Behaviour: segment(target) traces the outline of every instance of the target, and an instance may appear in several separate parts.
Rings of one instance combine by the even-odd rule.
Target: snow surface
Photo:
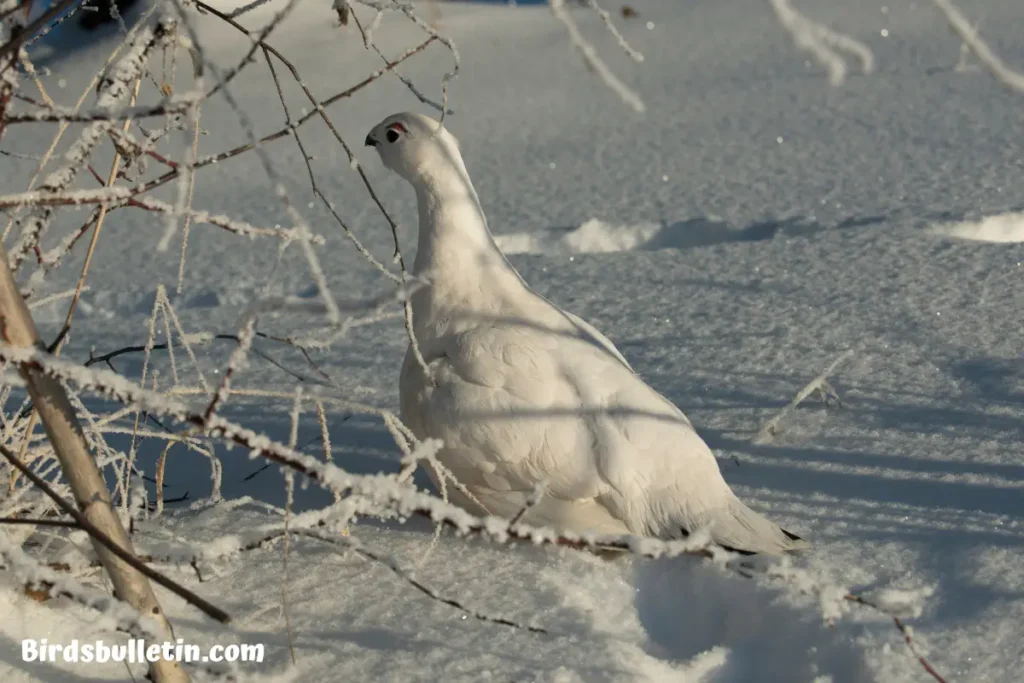
[[[961,240],[934,227],[1021,211],[1024,102],[978,71],[957,72],[960,44],[927,1],[800,3],[816,20],[850,33],[874,50],[877,70],[830,89],[823,69],[805,61],[762,0],[720,0],[683,3],[630,0],[639,17],[618,23],[646,60],[633,64],[590,13],[572,11],[610,65],[644,99],[648,112],[636,115],[584,68],[545,8],[447,3],[435,5],[437,25],[461,47],[463,72],[451,85],[452,128],[490,219],[526,280],[554,302],[590,320],[612,339],[647,382],[680,405],[718,455],[727,480],[746,501],[816,544],[798,563],[813,574],[901,608],[925,595],[920,616],[909,620],[916,640],[950,681],[1015,681],[1024,657],[1024,372],[1020,326],[1024,245]],[[292,667],[281,606],[281,545],[209,562],[201,584],[187,565],[169,573],[234,615],[231,627],[216,625],[162,589],[157,591],[179,637],[206,645],[242,641],[267,643],[267,663],[241,667],[250,680],[511,681],[881,681],[897,683],[928,680],[888,618],[853,607],[829,628],[817,600],[782,582],[748,581],[696,560],[605,560],[564,549],[510,548],[443,535],[433,546],[428,524],[363,520],[351,532],[367,547],[395,558],[433,589],[484,613],[547,628],[547,636],[474,620],[415,591],[382,565],[299,538],[290,549],[288,600],[297,663]],[[175,290],[178,246],[157,254],[164,223],[142,210],[112,213],[97,248],[93,275],[65,355],[74,359],[144,341],[157,283]],[[173,300],[188,332],[234,332],[242,309],[260,294],[278,252],[275,242],[237,238],[203,224],[192,229],[184,292]],[[58,599],[39,604],[10,589],[0,591],[0,681],[126,680],[125,667],[21,663],[20,638],[121,637],[99,628],[95,614]],[[307,1],[271,38],[320,96],[343,90],[378,66],[353,29],[335,28],[326,2]],[[396,409],[398,371],[406,343],[399,318],[356,328],[317,360],[341,385],[329,394]],[[348,300],[380,295],[389,285],[350,246],[312,196],[300,154],[286,137],[267,145],[286,184],[325,246],[317,248],[333,291]],[[243,530],[281,521],[276,511],[249,503],[168,507],[165,517],[143,523],[134,536],[142,548],[170,543],[221,548]],[[316,122],[302,129],[322,188],[379,260],[390,262],[390,233],[327,130]],[[251,155],[210,167],[196,188],[195,207],[263,226],[292,224]],[[398,451],[379,419],[328,411],[336,464],[356,472],[397,471]],[[68,30],[39,46],[48,85],[69,105],[117,37],[113,27],[95,44]],[[387,112],[423,107],[392,77],[330,108],[340,131],[354,147]],[[1019,0],[965,0],[959,5],[1008,63],[1024,65]],[[223,454],[225,498],[284,504],[283,479],[275,467],[244,482],[261,465],[236,448]],[[856,351],[831,381],[843,404],[827,410],[812,398],[787,417],[773,442],[752,444],[757,428],[847,348]],[[260,133],[277,130],[284,121],[262,64],[238,77],[232,90]],[[356,151],[412,251],[416,213],[412,194],[360,147]],[[224,414],[287,442],[291,400],[237,397]],[[167,465],[167,494],[199,500],[209,491],[209,461],[181,449]],[[204,105],[200,155],[245,142],[228,105],[219,99]],[[401,72],[436,98],[451,57],[437,44]],[[248,49],[245,39],[206,20],[199,30],[213,60],[230,65]],[[293,248],[275,274],[274,295],[316,292],[303,257]],[[255,356],[237,386],[289,390],[293,378]],[[388,55],[419,42],[416,31],[389,15],[374,34]],[[39,154],[50,130],[22,127],[2,141],[6,152]],[[34,162],[3,156],[0,192],[23,192]],[[43,296],[74,287],[84,249],[48,279]],[[63,320],[65,300],[35,309],[44,338],[52,338]],[[213,341],[199,348],[204,369],[222,367],[233,345]],[[318,454],[317,415],[305,412],[297,444]],[[299,354],[258,340],[257,347],[298,371],[307,367]],[[299,487],[295,508],[306,511],[331,502],[329,493]],[[295,315],[267,321],[267,331],[289,332],[310,323]],[[137,378],[142,358],[123,356],[117,370]],[[269,20],[273,4],[243,18],[249,27]],[[68,219],[49,234],[47,248],[76,226]],[[296,112],[304,105],[297,87],[285,87]],[[159,449],[139,455],[148,472]]]

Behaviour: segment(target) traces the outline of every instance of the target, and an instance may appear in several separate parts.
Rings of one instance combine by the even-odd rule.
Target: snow
[[[616,226],[592,217],[577,228],[562,234],[516,233],[496,236],[496,241],[501,249],[508,255],[525,254],[582,253],[608,253],[642,248],[661,232],[661,226],[655,223],[645,223],[636,225]]]
[[[634,250],[685,249],[735,241],[754,241],[770,239],[777,234],[795,235],[818,230],[817,226],[798,219],[779,221],[769,220],[742,227],[735,227],[716,217],[697,217],[669,224],[650,222],[621,225],[594,218],[588,219],[575,228],[567,229],[556,228],[539,231],[496,235],[496,242],[506,254],[546,254],[609,253]]]
[[[188,564],[157,566],[233,615],[230,626],[215,624],[160,587],[156,589],[178,636],[195,643],[264,642],[266,662],[240,665],[242,680],[519,681],[879,681],[905,683],[930,680],[888,617],[840,599],[844,587],[905,615],[919,648],[949,681],[1015,682],[1024,653],[1024,459],[1020,450],[1024,387],[1020,325],[1024,102],[981,70],[956,70],[961,43],[930,2],[792,2],[809,19],[864,42],[876,57],[871,75],[850,68],[840,88],[795,45],[764,0],[681,3],[629,0],[639,17],[623,20],[615,3],[602,3],[644,62],[630,60],[594,13],[566,7],[609,68],[647,107],[638,115],[586,67],[547,8],[438,2],[429,20],[459,46],[463,69],[450,84],[449,119],[491,224],[518,269],[541,294],[601,328],[648,383],[677,403],[716,453],[726,478],[744,501],[814,542],[814,549],[774,574],[751,580],[696,557],[644,560],[439,534],[422,518],[348,520],[351,537],[473,611],[548,630],[544,635],[476,619],[420,593],[390,570],[346,547],[295,536],[289,547],[287,597],[297,663],[292,666],[281,600],[282,542],[235,553],[255,529],[283,527],[284,477],[243,448],[221,449],[223,502],[209,504],[211,460],[180,441],[169,450],[165,477],[167,504],[163,516],[136,522],[138,548],[178,558],[206,551],[201,583]],[[395,412],[398,372],[406,345],[399,305],[394,316],[351,326],[330,347],[309,352],[328,383],[292,348],[258,337],[252,347],[290,370],[308,377],[294,450],[324,463],[315,401],[323,402],[333,464],[355,475],[400,471],[401,453],[382,418],[353,410],[353,403]],[[253,303],[317,290],[297,242],[280,256],[280,239],[243,239],[216,227],[195,225],[189,237],[183,292],[169,299],[194,349],[213,389],[235,345],[204,335],[238,333],[238,322]],[[162,254],[163,217],[135,207],[109,213],[63,358],[77,363],[124,346],[145,344],[157,285],[177,289],[180,230]],[[62,598],[36,603],[7,571],[0,595],[0,681],[126,680],[124,666],[21,663],[20,638],[126,638],[110,630],[111,618]],[[320,98],[339,93],[382,67],[352,25],[338,29],[329,1],[306,0],[271,37]],[[310,190],[305,164],[290,135],[264,145],[295,205],[325,245],[313,245],[332,293],[341,301],[393,301],[394,283],[365,261]],[[388,76],[327,109],[399,227],[406,258],[412,254],[416,209],[412,193],[357,144],[383,115],[422,106],[401,81]],[[330,130],[314,121],[300,128],[320,189],[376,260],[395,271],[390,231]],[[198,172],[193,210],[259,227],[295,226],[254,157],[245,154]],[[223,418],[283,444],[289,442],[296,378],[257,354],[233,381]],[[37,67],[58,105],[71,106],[117,38],[116,26],[87,39],[70,21],[37,43]],[[1006,64],[1024,66],[1018,0],[963,0],[957,5]],[[285,121],[264,64],[256,63],[233,82],[232,93],[260,135],[280,130]],[[246,142],[229,105],[217,98],[203,105],[200,159]],[[842,403],[825,407],[814,393],[784,417],[772,439],[754,444],[757,431],[836,358],[853,352],[828,380]],[[398,70],[435,101],[453,57],[434,43]],[[251,47],[246,38],[204,18],[197,27],[208,58],[228,69]],[[424,39],[406,19],[387,13],[373,33],[386,55],[397,56]],[[6,132],[0,150],[39,156],[49,144],[52,124],[24,123]],[[266,333],[307,337],[323,329],[323,319],[291,308],[259,323]],[[39,300],[74,289],[88,239],[36,289]],[[2,156],[0,194],[25,192],[35,161]],[[332,494],[297,478],[293,518],[334,503]],[[66,297],[32,308],[44,339],[53,339],[65,319]],[[61,212],[42,240],[44,255],[80,226],[87,211]],[[165,442],[146,438],[137,444],[137,466],[152,476]],[[172,383],[167,353],[155,348],[150,365],[162,390]],[[142,353],[113,358],[117,372],[138,379]],[[281,8],[278,0],[238,19],[259,28]],[[192,145],[190,128],[158,150],[179,152]],[[284,86],[294,116],[309,102],[288,82]],[[181,392],[175,400],[200,413],[208,397]],[[127,434],[106,436],[113,451],[130,451],[131,415]],[[176,359],[184,383],[197,377],[179,346]],[[95,572],[83,572],[76,581],[105,592]],[[98,188],[81,173],[68,193]],[[109,142],[103,141],[96,168],[109,169]],[[17,411],[24,394],[15,387],[6,407]],[[92,411],[110,411],[107,401],[85,398]],[[174,207],[174,188],[153,198]]]
[[[976,221],[965,221],[935,227],[936,232],[960,239],[997,243],[1009,243],[1024,242],[1024,212],[1011,212],[984,217]]]

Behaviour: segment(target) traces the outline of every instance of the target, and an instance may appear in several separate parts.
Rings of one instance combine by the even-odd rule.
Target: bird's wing
[[[417,363],[403,371],[403,416],[413,430],[446,442],[440,459],[491,513],[511,517],[539,483],[545,486],[545,523],[579,530],[620,531],[663,537],[680,537],[709,525],[714,539],[735,549],[779,553],[793,544],[780,528],[746,507],[735,497],[722,476],[715,457],[678,408],[646,384],[626,365],[586,338],[533,326],[493,325],[447,336],[429,367],[435,383],[426,382]]]
[[[470,491],[502,508],[509,501],[520,501],[542,482],[548,497],[564,502],[589,503],[634,532],[659,534],[671,524],[689,524],[690,518],[676,510],[671,498],[682,497],[697,512],[707,507],[709,497],[727,492],[710,450],[694,432],[682,412],[643,383],[623,362],[591,339],[572,334],[573,329],[546,331],[540,326],[492,325],[444,337],[429,364],[434,383],[429,382],[410,352],[402,373],[402,417],[415,434],[443,439],[442,461]],[[498,515],[505,510],[487,509]]]
[[[530,295],[538,300],[542,309],[550,315],[562,318],[567,321],[578,335],[609,354],[627,368],[632,370],[631,366],[622,354],[608,338],[595,327],[584,319],[573,313],[562,309],[541,295],[529,288],[524,282]]]
[[[633,532],[666,538],[684,536],[706,526],[718,544],[740,551],[776,554],[804,548],[807,544],[742,503],[728,486],[710,449],[678,408],[631,372],[597,354],[589,358],[582,352],[565,361],[573,364],[572,381],[584,402],[603,407],[603,412],[592,423],[594,457],[603,482],[611,489],[600,500],[616,518],[624,519]]]
[[[447,336],[442,343],[443,351],[429,364],[434,383],[428,382],[418,363],[407,355],[401,386],[403,419],[417,435],[439,438],[446,444],[440,458],[470,488],[528,494],[543,481],[548,495],[565,500],[592,499],[602,492],[600,479],[590,454],[590,433],[579,415],[579,402],[572,385],[561,376],[556,348],[562,342],[557,336],[541,334],[530,328],[511,326],[491,326]]]
[[[724,506],[724,501],[731,493],[722,476],[712,452],[696,432],[682,411],[645,383],[632,371],[597,352],[578,351],[562,359],[581,403],[591,407],[592,417],[586,420],[592,436],[592,456],[608,489],[601,499],[615,515],[625,520],[636,532],[659,536],[678,536],[702,526],[711,510]]]

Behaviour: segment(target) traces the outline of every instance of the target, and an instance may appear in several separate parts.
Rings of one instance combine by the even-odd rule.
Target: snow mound
[[[495,236],[498,245],[506,254],[541,253],[608,253],[626,251],[641,248],[652,240],[662,229],[662,225],[648,222],[622,226],[608,223],[596,218],[591,218],[577,228],[567,231],[555,230],[544,233],[517,233]]]
[[[558,228],[540,232],[503,234],[494,237],[505,254],[557,254],[610,253],[637,250],[686,249],[726,243],[767,240],[780,233],[791,236],[813,233],[823,228],[820,224],[800,218],[761,221],[742,228],[737,228],[716,217],[699,217],[671,223],[642,222],[624,225],[613,224],[593,217],[576,228]]]
[[[938,227],[937,232],[956,238],[995,243],[1009,243],[1024,242],[1024,212],[1010,212],[985,217],[977,221],[966,221]]]

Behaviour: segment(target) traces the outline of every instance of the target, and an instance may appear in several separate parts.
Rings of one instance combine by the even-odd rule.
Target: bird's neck
[[[486,294],[512,290],[524,286],[520,277],[498,248],[490,232],[477,195],[464,168],[453,167],[434,174],[417,184],[417,198],[420,224],[417,256],[414,263],[414,274],[423,276],[432,284],[429,288],[435,296],[459,299],[472,293]]]

